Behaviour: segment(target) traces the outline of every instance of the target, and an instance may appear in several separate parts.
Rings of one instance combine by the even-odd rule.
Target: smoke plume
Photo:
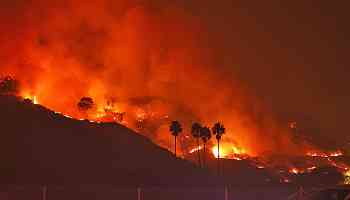
[[[246,90],[223,68],[215,63],[215,58],[212,57],[214,49],[207,45],[207,39],[216,40],[207,35],[206,28],[199,19],[178,6],[151,1],[125,0],[55,0],[51,1],[39,0],[5,0],[0,2],[0,75],[11,75],[20,81],[22,95],[34,95],[40,103],[49,108],[78,118],[82,117],[76,106],[81,97],[88,96],[94,99],[96,106],[96,112],[112,101],[114,105],[120,112],[124,112],[129,126],[135,128],[138,119],[150,117],[148,128],[145,132],[154,141],[164,147],[171,148],[171,136],[168,130],[169,120],[178,120],[184,124],[184,135],[189,135],[191,123],[197,121],[210,126],[219,120],[225,125],[227,132],[223,137],[223,142],[238,145],[251,155],[266,153],[283,153],[294,154],[300,152],[300,145],[293,142],[287,124],[281,124],[273,116],[273,112],[265,108],[253,94]]]

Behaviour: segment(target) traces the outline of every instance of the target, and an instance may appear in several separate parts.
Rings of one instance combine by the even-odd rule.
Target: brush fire
[[[120,123],[148,137],[156,144],[173,151],[172,137],[167,128],[172,118],[183,122],[184,132],[179,137],[178,151],[184,156],[204,151],[203,145],[198,146],[190,134],[189,128],[195,120],[209,126],[221,120],[228,131],[222,138],[219,151],[215,137],[208,141],[207,149],[214,158],[220,157],[224,159],[241,160],[268,156],[278,154],[307,157],[311,164],[302,168],[286,166],[286,171],[292,174],[299,174],[312,172],[321,165],[321,160],[349,174],[345,163],[339,162],[336,158],[345,156],[342,151],[325,152],[305,141],[294,142],[293,137],[298,123],[282,123],[274,117],[274,112],[268,109],[250,92],[246,90],[223,69],[218,66],[209,48],[205,48],[206,40],[205,29],[197,19],[176,6],[158,6],[140,1],[89,1],[81,4],[80,0],[51,2],[35,0],[31,3],[22,3],[8,5],[13,11],[11,15],[6,12],[0,12],[1,31],[0,54],[3,58],[0,62],[0,73],[3,84],[0,89],[11,91],[17,82],[15,94],[36,104],[40,104],[69,118],[81,120],[89,120],[96,123],[107,122]],[[262,160],[255,165],[260,169],[274,167]],[[12,23],[3,23],[10,18]]]

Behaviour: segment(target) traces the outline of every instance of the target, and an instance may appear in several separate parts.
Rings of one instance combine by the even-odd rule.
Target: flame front
[[[322,158],[336,157],[343,156],[343,152],[342,152],[339,150],[336,151],[327,153],[325,152],[319,152],[315,151],[311,152],[307,152],[307,155],[313,157],[324,157]]]
[[[32,101],[33,104],[39,104],[39,102],[36,96],[34,95],[28,94],[30,93],[22,92],[21,97],[22,95],[23,99],[27,99],[31,101]]]
[[[247,152],[242,148],[240,148],[229,143],[219,144],[219,150],[217,145],[216,145],[212,147],[212,152],[216,159],[220,154],[220,158],[233,159],[237,160],[241,160],[243,157],[247,155]]]

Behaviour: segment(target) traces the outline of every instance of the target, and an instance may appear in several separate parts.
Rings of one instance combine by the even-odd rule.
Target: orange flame
[[[222,143],[224,144],[220,144],[220,148],[218,152],[218,147],[217,145],[213,147],[212,148],[212,152],[216,159],[217,158],[218,158],[220,152],[220,158],[233,159],[238,160],[242,160],[243,158],[243,157],[247,156],[247,153],[245,149],[237,147],[232,144],[228,143]]]
[[[336,151],[327,153],[325,152],[307,152],[307,155],[313,157],[321,157],[325,158],[332,157],[336,157],[343,156],[343,153],[339,150]]]
[[[198,146],[200,147],[196,147],[190,150],[189,153],[191,154],[198,151],[203,149],[203,146]]]

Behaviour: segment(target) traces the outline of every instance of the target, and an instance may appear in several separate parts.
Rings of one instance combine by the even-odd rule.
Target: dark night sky
[[[289,113],[313,119],[311,126],[319,127],[323,134],[330,136],[336,131],[339,135],[346,136],[348,131],[348,118],[350,97],[348,87],[348,78],[349,74],[347,54],[350,46],[348,21],[349,17],[347,1],[242,1],[224,0],[218,1],[206,0],[182,1],[187,10],[198,17],[209,30],[208,46],[215,47],[218,60],[223,65],[230,68],[234,71],[233,76],[239,79],[248,87],[256,93],[270,106],[276,111],[284,115]]]

